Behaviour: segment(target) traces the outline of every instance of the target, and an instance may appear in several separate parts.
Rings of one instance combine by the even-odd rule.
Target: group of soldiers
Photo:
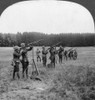
[[[14,66],[13,75],[13,79],[15,79],[15,74],[17,74],[18,80],[20,78],[19,71],[19,65],[21,62],[22,66],[22,75],[24,79],[26,73],[26,75],[27,79],[28,77],[28,68],[29,62],[27,54],[27,52],[33,49],[33,45],[32,47],[31,45],[27,47],[26,48],[25,43],[21,43],[21,47],[17,46],[14,46],[13,58],[12,63],[13,68]]]
[[[44,45],[42,48],[42,52],[37,48],[36,55],[37,59],[37,63],[39,60],[41,63],[41,54],[39,53],[42,53],[42,57],[43,66],[46,66],[47,62],[47,55],[49,52],[50,56],[49,59],[51,62],[50,63],[52,67],[55,67],[55,64],[59,62],[61,64],[63,61],[63,59],[67,61],[68,60],[76,60],[77,58],[77,53],[76,49],[70,48],[72,49],[67,50],[63,49],[65,48],[60,45],[59,49],[57,50],[56,46],[51,46],[50,48],[46,49]]]
[[[55,67],[56,62],[57,64],[57,59],[59,56],[59,63],[62,63],[62,58],[64,50],[64,49],[61,45],[57,51],[56,46],[52,47],[54,46],[49,47],[51,48],[45,49],[45,47],[42,47],[42,56],[43,66],[46,66],[47,62],[47,54],[50,53],[49,60],[50,58],[50,63],[52,67]]]
[[[78,55],[76,49],[70,48],[72,49],[66,50],[64,52],[64,59],[67,60],[76,60]]]
[[[59,62],[61,64],[63,60],[63,58],[67,60],[70,59],[74,59],[74,61],[77,57],[77,53],[75,49],[64,50],[64,46],[63,48],[60,44],[60,46],[57,50],[56,45],[52,46],[48,48],[47,49],[44,45],[42,48],[42,51],[38,50],[40,49],[38,47],[36,52],[37,62],[40,61],[41,63],[41,60],[44,67],[49,66],[47,67],[52,66],[54,69],[56,64],[57,63]],[[12,62],[12,66],[14,66],[13,75],[13,79],[15,79],[15,75],[17,74],[18,79],[20,78],[19,71],[19,66],[21,62],[22,66],[22,76],[24,79],[25,75],[28,79],[28,68],[29,62],[27,53],[33,49],[33,46],[31,45],[26,46],[25,43],[21,43],[21,47],[17,46],[14,46],[13,58]],[[47,59],[48,55],[47,57],[48,53],[50,55],[49,58],[50,62],[51,63],[47,64]]]

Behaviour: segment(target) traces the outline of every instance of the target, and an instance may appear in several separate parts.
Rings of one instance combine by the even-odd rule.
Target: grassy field
[[[56,68],[54,69],[43,68],[42,63],[36,63],[40,74],[40,76],[39,76],[42,80],[41,82],[28,79],[29,80],[23,79],[22,78],[19,80],[11,81],[12,77],[12,73],[13,67],[11,66],[11,62],[12,58],[13,48],[3,47],[5,48],[0,48],[0,100],[95,100],[95,59],[95,48],[93,47],[78,47],[77,49],[78,55],[78,59],[76,60],[71,60],[65,61],[64,59],[62,64],[56,64]],[[28,54],[30,63],[31,64],[32,55],[32,51],[31,50]],[[29,75],[31,75],[32,67],[30,64],[29,69]],[[20,77],[21,75],[22,68],[20,64]],[[34,51],[36,51],[37,47],[36,48],[35,46]],[[36,53],[35,55],[35,62],[36,60]],[[70,48],[66,48],[64,49],[68,49]],[[49,59],[48,62],[49,64]],[[49,55],[48,56],[49,58]]]

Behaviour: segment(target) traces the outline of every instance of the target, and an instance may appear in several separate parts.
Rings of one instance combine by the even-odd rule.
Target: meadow
[[[37,81],[29,79],[22,79],[22,76],[20,80],[17,79],[13,81],[11,80],[12,78],[12,74],[13,68],[11,65],[13,49],[14,48],[2,47],[0,49],[0,100],[95,100],[95,48],[93,47],[76,47],[77,53],[78,51],[78,56],[77,60],[71,60],[65,61],[63,58],[63,63],[61,64],[57,63],[55,69],[51,68],[50,69],[48,68],[43,67],[41,62],[36,63],[36,54],[34,54],[35,56],[34,58],[38,69],[39,71],[39,77],[43,80],[41,81]],[[31,50],[28,54],[30,63],[29,68],[29,76],[31,76],[32,68],[32,52]],[[20,64],[20,77],[22,74],[21,75],[22,70],[22,66]],[[35,52],[37,48],[39,48],[41,51],[41,47],[40,47],[35,47],[34,50]],[[68,47],[64,48],[67,50],[70,48]],[[47,65],[50,61],[48,59]],[[49,58],[49,55],[48,56]]]

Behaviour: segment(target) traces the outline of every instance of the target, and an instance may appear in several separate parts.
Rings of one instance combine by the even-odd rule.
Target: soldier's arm
[[[33,48],[33,46],[29,46],[31,47],[27,47],[27,51],[31,51]]]
[[[48,54],[48,51],[46,51],[46,54]]]
[[[20,53],[14,52],[14,55],[21,56],[21,54]]]

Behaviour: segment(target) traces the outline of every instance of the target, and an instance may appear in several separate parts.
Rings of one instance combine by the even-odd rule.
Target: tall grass
[[[52,82],[53,82],[53,86],[50,90],[49,92],[53,92],[56,93],[58,99],[58,97],[61,97],[61,99],[64,98],[72,98],[69,100],[95,100],[95,70],[94,66],[93,68],[89,66],[75,66],[69,65],[71,66],[66,66],[66,68],[65,68],[60,72],[56,74],[55,75],[55,76]]]

